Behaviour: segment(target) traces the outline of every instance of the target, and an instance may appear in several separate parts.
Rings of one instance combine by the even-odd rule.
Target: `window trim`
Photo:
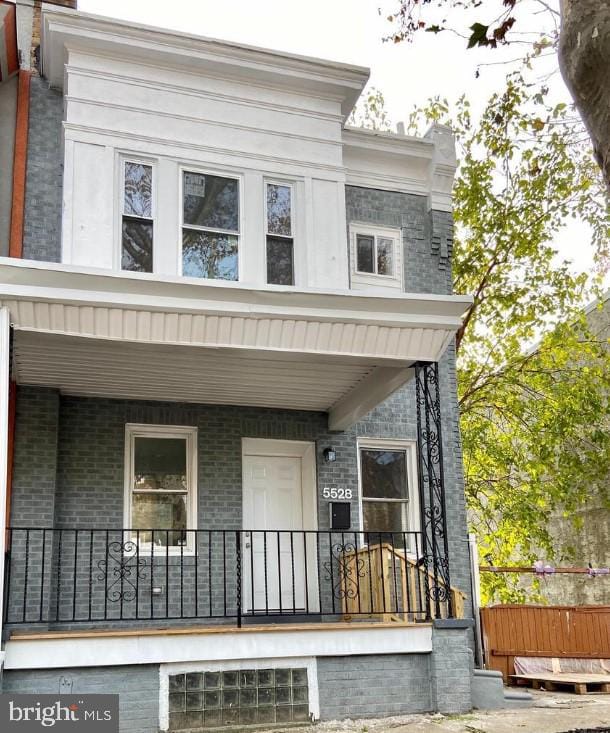
[[[117,206],[116,226],[115,227],[116,245],[114,249],[114,269],[122,273],[127,273],[139,275],[149,275],[155,272],[156,261],[155,252],[155,236],[158,225],[157,218],[157,190],[158,182],[157,177],[158,159],[144,156],[137,153],[132,155],[127,151],[118,151],[116,165],[117,171],[116,175],[118,182],[116,189],[118,194],[115,199]],[[152,223],[153,232],[152,251],[152,272],[142,272],[130,270],[123,270],[122,265],[122,228],[124,216],[134,219]],[[125,167],[126,163],[133,163],[151,166],[152,172],[151,218],[147,218],[124,214],[124,201]]]
[[[352,285],[377,287],[398,288],[403,289],[402,232],[400,228],[384,227],[358,222],[350,222],[349,227],[350,251],[350,277]],[[379,238],[391,239],[393,245],[394,274],[390,275],[364,272],[357,270],[357,239],[359,235],[373,237],[374,241],[374,255],[376,264],[377,242]]]
[[[264,260],[265,286],[278,287],[284,288],[289,287],[295,287],[296,281],[296,238],[295,203],[296,181],[264,177],[263,182],[263,205],[264,227]],[[267,245],[269,236],[270,237],[292,241],[292,265],[293,269],[292,276],[293,281],[292,285],[280,285],[276,283],[269,283],[267,280],[268,264],[267,259]],[[291,234],[290,236],[271,233],[268,229],[268,215],[267,186],[269,185],[283,186],[290,188],[290,204]]]
[[[362,449],[404,451],[406,456],[407,495],[406,508],[408,528],[402,531],[417,532],[422,532],[421,522],[417,462],[417,444],[415,440],[403,439],[358,437],[357,442],[358,505],[360,532],[365,533],[363,503],[367,500],[363,498],[361,458]],[[415,554],[416,549],[414,541],[407,549],[409,553]],[[402,503],[402,500],[389,500],[398,503]],[[420,554],[422,549],[420,541],[419,546]]]
[[[132,541],[132,498],[133,494],[132,481],[134,474],[134,445],[136,437],[177,438],[185,438],[187,453],[187,529],[196,531],[198,523],[197,479],[198,475],[197,437],[198,433],[197,427],[191,426],[160,425],[155,424],[125,423],[124,465],[123,526],[127,536],[126,542]],[[181,547],[170,547],[159,550],[159,554],[178,555],[194,554],[195,546],[195,533],[190,531],[187,535],[187,544]],[[139,552],[155,553],[153,545],[149,543],[141,542]],[[162,492],[166,493],[183,493],[181,492]]]
[[[198,282],[210,281],[223,283],[238,282],[243,281],[243,259],[242,248],[245,210],[244,205],[244,177],[243,173],[232,171],[212,169],[195,164],[181,163],[178,167],[178,239],[177,272],[179,277]],[[196,225],[185,225],[184,220],[184,173],[193,173],[237,180],[238,184],[238,230],[234,231],[217,228],[203,227]],[[238,277],[235,281],[216,278],[201,278],[183,274],[183,232],[184,228],[196,231],[219,233],[237,237],[238,241],[237,263]]]

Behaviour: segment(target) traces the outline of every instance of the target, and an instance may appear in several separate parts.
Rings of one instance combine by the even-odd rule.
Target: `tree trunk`
[[[608,184],[610,187],[610,0],[561,0],[562,23],[560,37],[559,59],[563,76],[591,136],[596,157]]]

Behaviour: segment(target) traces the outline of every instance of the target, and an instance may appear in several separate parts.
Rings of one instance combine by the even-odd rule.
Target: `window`
[[[121,268],[128,271],[153,272],[153,170],[152,165],[133,161],[124,161],[122,168],[122,201]]]
[[[289,285],[294,285],[294,253],[292,199],[292,186],[288,184],[266,183],[266,244],[267,280],[268,284]]]
[[[184,171],[183,180],[182,271],[185,276],[236,281],[239,277],[238,257],[240,225],[239,186],[239,179],[201,173]]]
[[[394,536],[394,541],[402,550],[403,544],[403,532],[413,532],[419,529],[418,502],[413,468],[415,450],[413,445],[403,441],[372,441],[359,445],[362,507],[362,527],[364,532],[377,532],[400,533]],[[406,537],[407,549],[414,549],[414,538]]]
[[[184,530],[196,528],[196,428],[181,428],[141,425],[140,426],[128,425],[126,429],[126,526],[131,529],[131,539],[142,545],[181,547],[192,545],[193,537]],[[169,530],[155,532],[150,530]]]
[[[393,240],[388,238],[357,234],[357,272],[373,274],[392,277],[394,275],[393,254],[394,245]]]
[[[402,288],[402,262],[399,230],[383,229],[368,225],[359,225],[351,224],[350,228],[351,250],[351,274],[352,286],[359,287],[368,286]]]

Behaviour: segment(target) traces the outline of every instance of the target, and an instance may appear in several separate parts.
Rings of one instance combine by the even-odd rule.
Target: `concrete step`
[[[532,695],[526,692],[505,689],[502,674],[494,670],[474,669],[472,679],[472,703],[474,708],[483,710],[509,708],[530,707],[533,701]]]

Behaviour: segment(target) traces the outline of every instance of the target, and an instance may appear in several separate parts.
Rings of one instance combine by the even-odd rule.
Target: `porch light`
[[[324,449],[323,454],[324,458],[327,463],[331,463],[336,461],[336,452],[334,448],[332,447],[328,447]]]

